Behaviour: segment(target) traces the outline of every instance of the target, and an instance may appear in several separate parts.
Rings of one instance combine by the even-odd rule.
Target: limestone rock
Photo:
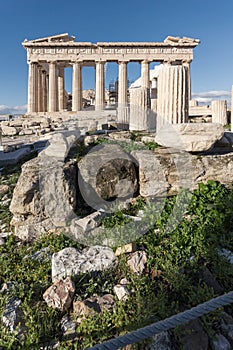
[[[13,281],[9,281],[4,283],[3,283],[2,287],[0,291],[0,294],[4,295],[9,294],[14,294],[18,293],[19,289],[19,287],[18,283],[14,281],[12,282]]]
[[[151,338],[151,342],[150,344],[146,346],[146,350],[171,350],[173,349],[171,337],[169,332],[167,331],[165,331],[155,335]]]
[[[212,343],[213,345],[213,350],[230,350],[232,349],[231,345],[225,337],[221,334],[217,334],[215,337],[215,338]]]
[[[88,146],[94,143],[100,139],[108,139],[109,137],[105,135],[87,135],[86,137],[85,135],[84,141],[84,145],[87,146]]]
[[[130,243],[128,244],[127,244],[121,247],[118,247],[116,251],[115,252],[115,256],[119,256],[123,254],[135,252],[137,248],[137,245],[134,243]]]
[[[39,176],[40,162],[38,158],[35,158],[25,163],[22,167],[22,171],[15,188],[13,195],[12,201],[10,207],[11,212],[15,215],[26,216],[30,215],[39,216],[43,216],[43,210],[42,205],[40,201],[39,184]]]
[[[119,145],[111,144],[104,145],[99,145],[95,147],[78,163],[79,171],[79,185],[83,197],[88,204],[93,208],[98,209],[109,205],[108,200],[117,198],[122,199],[133,196],[137,189],[137,176],[135,167],[130,156],[122,150]]]
[[[29,256],[25,256],[24,258],[28,257],[32,259],[33,260],[42,261],[40,262],[45,261],[50,261],[52,257],[52,255],[51,251],[49,247],[45,247]]]
[[[14,120],[10,121],[9,126],[13,127],[18,128],[22,127],[23,123],[23,119],[21,118],[17,118]]]
[[[82,272],[87,272],[102,271],[112,267],[116,259],[114,253],[111,248],[99,246],[91,246],[93,247],[82,249],[84,250],[80,251],[74,248],[66,248],[57,253],[53,254],[52,259],[52,280],[63,278],[67,276],[78,275]]]
[[[32,135],[34,132],[34,130],[30,128],[31,129],[24,129],[23,131],[23,135]]]
[[[222,125],[217,123],[185,123],[181,124],[166,125],[161,128],[156,135],[155,140],[160,145],[190,152],[200,152],[210,150],[214,145],[216,141],[221,139],[224,134],[224,129]]]
[[[113,295],[109,294],[106,294],[102,296],[97,298],[99,306],[100,306],[101,311],[110,311],[114,308],[115,304],[115,300]]]
[[[79,138],[81,134],[78,128],[74,130],[68,130],[53,134],[51,138],[49,139],[49,143],[48,147],[43,150],[40,154],[40,157],[44,158],[44,156],[56,159],[58,161],[64,161],[68,154],[74,142]]]
[[[43,220],[43,219],[39,217],[31,216],[26,220],[24,222],[24,217],[21,218],[17,216],[14,216],[11,222],[11,225],[15,227],[14,234],[20,239],[24,241],[31,241],[40,237],[54,228],[54,225],[51,219],[47,219]]]
[[[73,211],[76,206],[76,169],[75,165],[71,163],[59,164],[56,162],[43,162],[39,156],[25,163],[22,167],[22,171],[15,188],[10,206],[10,210],[13,214],[12,225],[15,226],[15,233],[22,239],[29,240],[37,235],[41,235],[41,228],[43,221],[50,220],[53,226],[59,225],[63,225],[69,215],[72,215]],[[47,224],[47,231],[52,227]],[[46,224],[44,228],[46,232]]]
[[[63,316],[60,323],[62,332],[63,332],[63,336],[64,334],[65,336],[75,334],[76,328],[76,323],[67,316],[65,316],[67,315]]]
[[[118,300],[122,301],[126,301],[130,295],[130,293],[126,285],[120,284],[118,284],[114,286],[113,289],[118,299]]]
[[[141,138],[141,142],[145,143],[146,144],[151,142],[155,142],[155,135],[153,136],[142,136]]]
[[[79,323],[84,319],[94,315],[96,313],[100,313],[101,311],[101,310],[96,297],[91,297],[83,301],[77,301],[73,303],[73,309],[74,313],[77,317],[77,322]]]
[[[146,265],[147,261],[147,257],[146,252],[142,251],[138,251],[130,255],[130,257],[127,261],[127,263],[131,270],[135,273],[139,274],[144,272]]]
[[[71,305],[75,290],[75,286],[73,281],[72,281],[70,277],[68,277],[64,280],[55,280],[52,286],[51,286],[47,289],[43,295],[44,300],[45,300],[49,307],[55,308],[64,311],[68,309],[69,309],[70,305]]]
[[[4,308],[2,315],[2,323],[12,332],[18,331],[18,334],[22,334],[22,332],[26,330],[25,329],[24,315],[20,307],[21,303],[21,300],[17,298],[11,298],[8,303],[7,307]]]
[[[222,312],[221,315],[220,328],[221,332],[227,339],[230,343],[233,348],[233,319],[230,315],[225,312]]]
[[[154,151],[144,150],[134,151],[130,154],[138,161],[139,171],[140,195],[144,197],[157,197],[177,194],[182,188],[186,188],[191,191],[198,188],[198,183],[207,183],[208,180],[218,181],[226,186],[230,186],[233,181],[233,153],[217,155],[195,155],[184,152],[174,150],[174,149],[159,148]]]
[[[111,132],[109,135],[110,138],[117,141],[123,141],[127,140],[132,139],[132,133],[129,131],[119,131],[115,132]]]
[[[2,124],[1,126],[2,132],[3,135],[8,136],[12,136],[16,135],[18,131],[17,130],[15,127],[7,126]]]
[[[0,195],[3,195],[9,192],[9,186],[4,184],[3,184],[1,185],[0,186]]]
[[[83,218],[79,219],[74,219],[71,223],[71,225],[74,225],[78,231],[78,229],[83,234],[99,226],[103,217],[104,217],[105,213],[100,211],[95,211],[95,212],[88,215]],[[73,228],[73,231],[75,231],[75,228]]]

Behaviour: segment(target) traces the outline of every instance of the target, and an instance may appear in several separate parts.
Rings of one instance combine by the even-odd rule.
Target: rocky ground
[[[233,199],[231,161],[232,154],[219,155],[191,155],[191,161],[194,171],[194,187],[179,194],[174,162],[175,154],[159,147],[154,141],[154,135],[141,135],[125,132],[111,134],[106,142],[106,136],[92,135],[77,143],[59,169],[62,153],[57,153],[56,164],[46,172],[40,172],[39,157],[35,158],[24,165],[21,172],[20,166],[4,169],[1,175],[0,191],[1,201],[0,266],[0,311],[1,315],[0,336],[0,347],[15,349],[84,349],[105,340],[170,316],[231,290],[233,280],[232,253]],[[233,345],[233,311],[230,305],[194,321],[154,337],[146,342],[124,348],[126,349],[168,349],[231,349]],[[121,159],[122,146],[127,154],[123,163],[115,163],[114,169],[111,156],[107,163],[109,168],[101,167],[97,177],[97,192],[104,200],[105,208],[120,193],[117,184],[121,183],[120,191],[124,204],[105,214],[99,207],[95,210],[83,202],[78,187],[80,183],[73,184],[78,172],[91,178],[92,172],[101,162],[101,153],[96,157],[94,151],[85,153],[100,146],[106,161],[106,153],[115,155],[114,159]],[[49,201],[49,209],[39,196],[43,193],[38,181],[41,174],[57,185],[57,192],[61,199],[59,204],[50,184],[45,188]],[[57,208],[67,210],[61,197],[61,189],[65,189],[69,209],[76,214],[72,216],[68,233]],[[169,193],[161,211],[157,213],[160,202],[151,200],[157,195],[159,190]],[[155,178],[153,169],[154,157],[164,166]],[[134,233],[138,227],[146,227],[146,231],[135,238]],[[167,168],[165,188],[159,175]],[[44,155],[54,157],[54,152],[47,150]],[[92,165],[91,170],[85,173],[89,161]],[[55,141],[62,145],[63,139],[58,137]],[[17,236],[13,234],[13,224],[16,229]],[[112,145],[109,139],[119,142]],[[177,210],[180,205],[185,211]],[[102,241],[109,242],[108,248]],[[129,163],[133,156],[136,161]],[[130,198],[125,199],[130,192]]]

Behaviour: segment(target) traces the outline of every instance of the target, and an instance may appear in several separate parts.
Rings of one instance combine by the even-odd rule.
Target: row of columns
[[[48,63],[48,68],[44,69],[38,62],[29,62],[28,87],[28,113],[37,112],[50,112],[61,111],[65,109],[64,71],[64,66],[58,64],[54,61]],[[80,111],[82,108],[82,62],[73,62],[72,89],[72,111]],[[103,110],[105,103],[105,62],[101,61],[96,62],[96,91],[95,106],[96,110]],[[119,63],[118,103],[119,107],[124,109],[128,105],[127,97],[128,85],[127,64],[128,62],[123,61]],[[142,61],[141,66],[142,86],[148,88],[150,87],[149,70],[149,61]]]

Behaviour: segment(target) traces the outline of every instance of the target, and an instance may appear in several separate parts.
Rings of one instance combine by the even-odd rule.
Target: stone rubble
[[[100,313],[101,311],[101,310],[96,297],[91,297],[83,301],[77,301],[73,303],[73,311],[76,317],[77,317],[76,320],[79,324],[84,319],[94,315],[96,313]]]
[[[49,247],[45,247],[38,251],[30,255],[30,256],[27,255],[23,258],[31,258],[32,260],[36,260],[42,262],[46,261],[50,261],[52,259],[52,255],[51,251]]]
[[[83,249],[82,251],[69,247],[62,250],[57,253],[53,254],[52,259],[52,280],[64,278],[68,276],[78,276],[82,272],[89,272],[102,271],[108,269],[112,267],[116,261],[116,258],[112,249],[107,247],[97,246],[91,246],[93,247]]]
[[[233,348],[233,319],[230,315],[225,312],[222,312],[221,314],[220,329],[221,333],[225,336]]]
[[[94,315],[96,313],[100,313],[104,311],[112,311],[115,305],[115,300],[112,294],[106,294],[102,296],[97,296],[95,297],[93,296],[82,301],[75,301],[73,304],[73,310],[75,317],[77,317],[76,321],[79,323],[84,319]]]
[[[68,310],[72,303],[73,298],[75,291],[75,285],[73,281],[72,281],[70,277],[65,278],[67,279],[61,280],[55,280],[52,286],[51,286],[44,292],[43,297],[48,306],[59,310],[64,311]]]
[[[173,350],[172,341],[170,332],[166,331],[160,332],[162,333],[157,334],[150,339],[151,341],[151,342],[148,346],[147,344],[145,350]],[[193,348],[192,350],[194,350]]]
[[[26,330],[25,326],[24,315],[20,307],[21,303],[22,303],[20,299],[14,297],[9,300],[9,301],[7,305],[3,310],[2,317],[1,316],[2,322],[11,332],[17,332],[18,335],[20,335]]]
[[[114,286],[113,289],[119,301],[126,301],[130,295],[130,291],[128,290],[127,285],[123,284],[118,284]]]
[[[212,340],[213,350],[230,350],[232,349],[231,345],[225,337],[221,334],[216,334],[218,335],[215,335],[213,342]]]
[[[146,267],[147,260],[147,256],[146,252],[142,251],[136,251],[135,253],[129,254],[129,259],[128,257],[127,263],[133,273],[139,274],[143,273]]]
[[[75,334],[76,330],[76,322],[75,322],[66,315],[64,315],[61,320],[60,323],[61,329],[63,333],[64,336],[71,335]]]
[[[127,244],[121,247],[118,247],[115,252],[115,256],[117,257],[123,254],[132,253],[136,251],[137,249],[137,245],[134,243],[130,243],[128,244]]]
[[[2,184],[0,186],[0,195],[3,195],[8,193],[10,188],[8,185]]]

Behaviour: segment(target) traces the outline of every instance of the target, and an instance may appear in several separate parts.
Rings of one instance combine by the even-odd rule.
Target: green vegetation
[[[126,262],[126,256],[121,256],[116,267],[110,271],[93,275],[83,274],[75,279],[75,300],[82,300],[93,295],[102,295],[109,293],[114,295],[113,286],[119,282],[121,278],[127,277],[132,294],[126,302],[117,301],[114,311],[97,314],[83,321],[76,329],[76,340],[71,340],[63,336],[60,327],[60,321],[65,314],[74,319],[72,309],[67,312],[61,312],[48,307],[42,297],[46,289],[52,284],[51,275],[51,262],[46,260],[40,261],[34,261],[30,255],[45,247],[49,247],[51,253],[56,252],[66,247],[71,246],[82,248],[78,243],[71,240],[63,235],[47,235],[32,244],[19,242],[14,236],[10,236],[4,245],[0,246],[0,286],[5,282],[13,281],[14,287],[10,292],[4,295],[0,294],[0,315],[11,296],[18,296],[22,301],[22,309],[24,313],[27,332],[20,337],[11,333],[0,323],[0,346],[4,349],[41,349],[48,341],[56,340],[60,341],[59,349],[83,349],[105,340],[162,319],[201,303],[214,297],[217,293],[203,280],[203,272],[207,266],[226,293],[232,289],[233,275],[233,268],[224,257],[218,255],[218,249],[222,247],[233,250],[233,189],[210,180],[207,184],[200,184],[198,189],[191,194],[185,190],[179,197],[179,203],[175,206],[177,197],[170,197],[166,199],[163,211],[160,216],[155,203],[148,204],[144,199],[139,197],[131,204],[127,210],[117,210],[110,216],[103,219],[102,224],[106,229],[121,228],[132,221],[123,214],[136,215],[139,210],[144,210],[145,221],[148,225],[148,232],[136,240],[138,247],[146,251],[148,257],[147,270],[139,277],[130,271]],[[20,167],[14,167],[2,173],[0,183],[10,185],[10,197],[20,172]],[[201,318],[201,322],[208,334],[213,335],[219,328],[217,311]],[[0,205],[1,223],[9,223],[11,215],[7,206]],[[190,197],[190,204],[185,213],[184,218],[180,221],[180,210],[187,197]],[[174,341],[179,350],[179,327],[174,332]],[[142,345],[134,345],[135,349],[143,349]],[[227,311],[233,315],[233,310],[230,305]],[[168,220],[173,215],[173,221],[168,226]]]
[[[92,145],[93,146],[100,144],[116,144],[122,147],[122,148],[125,152],[129,153],[133,151],[146,149],[149,150],[153,150],[159,147],[159,145],[155,142],[149,142],[145,144],[141,142],[133,141],[135,140],[122,141],[104,138],[105,137],[99,137],[97,141],[93,142]]]

